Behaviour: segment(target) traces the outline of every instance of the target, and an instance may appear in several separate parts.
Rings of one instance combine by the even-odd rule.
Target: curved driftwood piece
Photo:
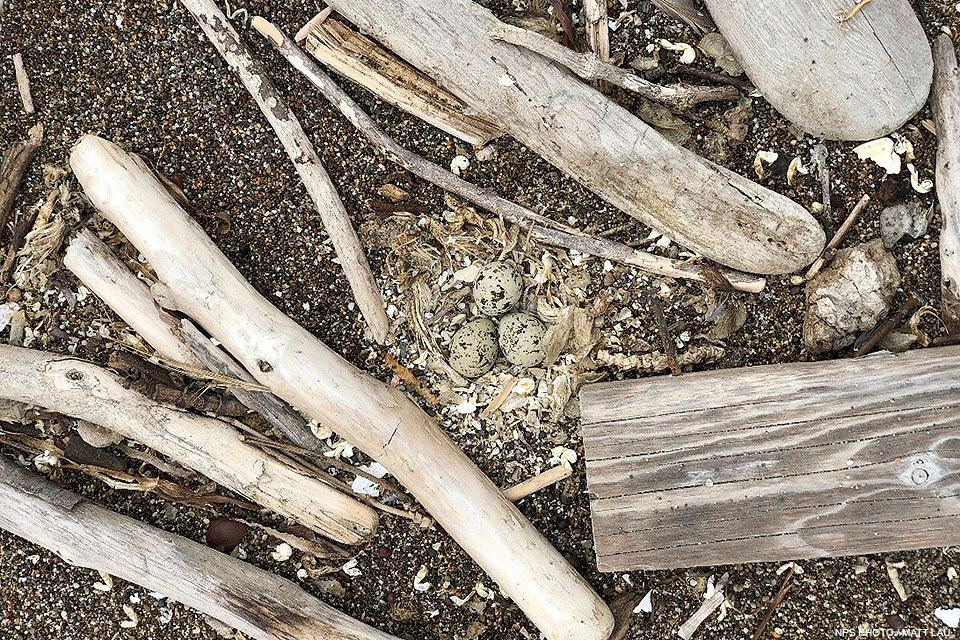
[[[358,306],[376,341],[383,345],[388,334],[389,324],[382,296],[343,204],[306,133],[277,90],[263,65],[252,54],[212,0],[180,0],[199,23],[203,31],[249,92],[274,130],[295,167],[318,211],[324,226],[331,239]]]
[[[12,460],[0,456],[0,528],[53,552],[70,565],[104,572],[162,594],[221,621],[255,640],[392,640],[396,639],[340,612],[310,595],[288,580],[181,536],[166,532],[96,505],[34,473],[21,468]]]
[[[819,137],[843,140],[869,140],[893,131],[921,109],[927,99],[932,77],[932,60],[927,38],[908,0],[884,0],[866,4],[852,14],[855,0],[816,0],[801,2],[786,0],[707,0],[706,4],[719,29],[737,55],[748,76],[774,108],[804,131]]]
[[[648,272],[675,278],[684,278],[704,282],[707,278],[702,265],[657,256],[612,240],[588,235],[576,229],[549,219],[483,188],[466,181],[449,171],[404,148],[393,139],[312,60],[287,36],[271,23],[258,16],[252,19],[251,26],[267,38],[287,60],[311,82],[332,105],[337,108],[366,139],[390,159],[417,176],[473,204],[503,217],[516,224],[530,227],[534,238],[545,243],[576,250],[595,256],[633,266]],[[736,290],[751,292],[759,292],[765,285],[764,278],[726,269],[718,270]]]
[[[234,429],[222,421],[181,411],[160,404],[135,391],[126,388],[123,380],[111,372],[80,359],[0,344],[0,397],[55,411],[94,423],[147,446],[202,474],[258,504],[291,518],[330,538],[348,544],[357,544],[372,534],[379,522],[374,511],[355,500],[311,477],[298,473],[245,442]]]
[[[174,298],[178,308],[204,326],[259,381],[281,397],[364,450],[409,489],[440,525],[478,562],[550,640],[605,640],[614,626],[610,611],[585,581],[459,449],[435,422],[399,391],[361,372],[271,305],[242,276],[203,231],[174,200],[140,159],[101,139],[86,136],[71,153],[72,168],[90,200],[145,255]]]
[[[504,134],[500,129],[484,118],[469,113],[469,107],[428,77],[376,43],[344,23],[326,16],[323,11],[302,30],[304,46],[317,60],[338,74],[360,85],[382,99],[451,135],[474,145],[481,146]]]
[[[941,306],[944,322],[951,333],[960,333],[960,74],[954,42],[945,34],[938,37],[934,44],[935,72],[931,103],[936,125],[938,141],[936,169],[936,185],[943,223],[939,240],[941,265]]]
[[[20,183],[26,170],[40,146],[43,138],[43,125],[39,123],[29,129],[27,139],[13,143],[5,150],[0,168],[0,239],[4,236],[9,215]]]
[[[69,244],[64,256],[64,265],[72,272],[163,357],[254,383],[252,376],[221,349],[215,347],[199,329],[188,320],[179,320],[159,307],[147,285],[134,275],[114,253],[88,229],[82,229]],[[272,394],[230,386],[229,391],[246,407],[256,412],[298,446],[315,449],[319,444],[303,418],[284,402]]]
[[[790,273],[812,262],[823,248],[824,233],[811,215],[798,204],[670,142],[625,109],[551,61],[522,48],[490,39],[489,35],[500,23],[490,11],[468,0],[331,0],[328,4],[364,31],[424,72],[532,150],[610,203],[709,259],[739,270],[763,274]]]
[[[651,82],[637,75],[603,60],[594,53],[579,53],[537,33],[501,22],[490,33],[491,38],[519,46],[559,63],[583,79],[608,82],[677,111],[687,110],[700,103],[710,101],[737,100],[742,96],[735,86],[698,86],[679,84],[665,86]]]

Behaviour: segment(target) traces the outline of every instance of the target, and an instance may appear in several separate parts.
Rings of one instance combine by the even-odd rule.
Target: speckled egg
[[[478,310],[482,315],[491,316],[499,316],[514,308],[520,299],[522,293],[523,283],[522,276],[513,265],[500,261],[494,261],[484,266],[480,271],[474,284],[473,294]]]
[[[451,342],[449,363],[454,369],[465,377],[473,378],[478,377],[491,370],[494,365],[498,355],[497,334],[497,326],[493,321],[487,318],[478,318],[469,322],[455,333]]]
[[[545,356],[543,345],[543,339],[546,331],[544,325],[535,317],[529,314],[517,312],[506,315],[500,321],[498,334],[499,344],[505,358],[513,364],[525,367],[531,367],[541,363]]]

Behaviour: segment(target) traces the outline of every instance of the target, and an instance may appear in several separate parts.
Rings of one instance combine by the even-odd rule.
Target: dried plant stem
[[[466,181],[404,148],[388,135],[306,54],[287,36],[262,17],[255,17],[250,25],[268,39],[288,61],[310,81],[332,105],[336,107],[365,138],[391,160],[421,178],[477,206],[502,216],[507,220],[530,228],[534,238],[544,243],[562,247],[636,267],[647,272],[671,277],[705,281],[702,267],[695,263],[687,263],[658,256],[603,238],[592,236],[549,219],[480,187]],[[749,292],[758,292],[765,286],[765,280],[761,277],[725,269],[720,270],[736,289]]]
[[[491,32],[489,37],[524,48],[559,63],[583,79],[594,81],[605,81],[663,105],[674,111],[685,111],[702,102],[736,100],[740,99],[740,93],[735,87],[727,85],[718,87],[678,84],[666,86],[651,82],[635,74],[606,62],[593,53],[577,53],[537,33],[501,22]]]
[[[871,200],[868,195],[863,195],[827,245],[821,255],[810,267],[804,277],[806,280],[810,280],[816,276],[834,257],[837,253],[837,249],[844,239],[849,231],[859,218],[861,214]]]

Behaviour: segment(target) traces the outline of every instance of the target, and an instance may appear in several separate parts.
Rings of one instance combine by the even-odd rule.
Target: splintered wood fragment
[[[299,473],[244,442],[234,429],[222,421],[169,408],[127,388],[123,380],[111,372],[83,360],[0,344],[0,396],[86,420],[141,443],[261,505],[293,519],[321,534],[346,544],[356,544],[370,536],[378,524],[376,513],[352,498],[311,477]]]
[[[583,10],[587,41],[590,49],[600,61],[607,62],[610,58],[610,48],[607,9],[607,0],[582,0]],[[605,83],[601,80],[597,85],[598,89],[605,90]]]
[[[580,392],[587,476],[598,565],[603,572],[818,558],[960,544],[960,470],[960,402],[957,398],[956,372],[960,366],[960,346],[912,350],[898,356],[882,351],[862,358],[751,367],[589,385]]]
[[[42,143],[43,135],[43,124],[37,123],[29,130],[27,139],[15,142],[4,150],[2,162],[0,166],[0,240],[5,236],[8,219],[21,181],[31,161]]]
[[[709,266],[662,257],[607,239],[589,235],[577,229],[554,221],[469,182],[399,145],[311,59],[287,36],[274,25],[258,15],[252,19],[251,26],[259,32],[339,110],[364,137],[390,159],[417,176],[477,206],[504,217],[508,221],[531,228],[532,237],[547,244],[577,250],[585,254],[608,259],[659,275],[707,282]],[[722,275],[738,290],[758,293],[765,285],[765,280],[761,277],[721,268]]]
[[[583,79],[605,81],[664,105],[674,111],[685,111],[700,103],[710,101],[739,100],[740,94],[737,88],[729,85],[716,87],[679,84],[664,86],[649,81],[635,74],[604,61],[594,53],[578,53],[550,39],[531,31],[503,23],[499,23],[490,33],[491,38],[521,47],[562,65]]]
[[[520,380],[514,376],[510,376],[508,380],[497,394],[481,412],[480,417],[484,419],[488,418],[504,403],[511,393],[513,389]]]
[[[550,60],[523,48],[489,38],[500,23],[490,10],[471,0],[331,0],[327,3],[358,28],[431,77],[535,153],[619,209],[635,217],[707,259],[738,270],[766,275],[791,273],[809,264],[819,255],[825,240],[822,229],[801,205],[670,142],[636,116]]]
[[[18,89],[24,110],[28,115],[32,115],[35,111],[31,92],[30,81],[24,66],[21,53],[17,53],[13,55],[13,61]]]
[[[857,221],[871,200],[868,195],[863,195],[848,215],[842,224],[825,248],[821,256],[817,258],[807,271],[804,277],[808,281],[812,279],[826,266],[830,263],[835,256],[840,245],[852,227]]]
[[[572,475],[572,467],[566,464],[560,464],[517,484],[503,490],[503,495],[508,499],[513,502],[517,501],[565,479]]]
[[[934,43],[934,63],[935,69],[931,101],[937,132],[936,188],[943,222],[939,239],[941,267],[941,308],[944,322],[951,333],[960,333],[960,160],[960,76],[954,42],[944,33]]]
[[[169,533],[95,505],[4,457],[0,458],[0,528],[51,551],[70,565],[99,571],[134,583],[149,591],[159,593],[221,621],[255,640],[398,640],[394,638],[342,613],[308,594],[286,579],[181,536]]]
[[[389,329],[383,298],[343,204],[308,137],[296,116],[287,106],[262,63],[255,58],[213,0],[180,0],[200,25],[205,34],[247,89],[274,130],[291,160],[316,207],[326,230],[331,239],[358,306],[371,331],[373,337],[380,345],[385,342]]]
[[[474,145],[481,146],[503,135],[503,131],[487,119],[471,113],[471,109],[457,97],[439,86],[436,82],[378,44],[342,22],[327,17],[322,20],[314,19],[296,37],[318,61],[338,74],[358,84],[387,102],[462,140]]]
[[[276,308],[253,287],[165,189],[146,165],[104,139],[87,136],[71,151],[70,165],[92,203],[143,254],[171,295],[176,308],[202,326],[262,384],[321,424],[325,424],[383,465],[543,631],[549,640],[606,640],[614,624],[608,608],[590,586],[483,473],[457,447],[434,420],[398,390],[360,371]]]
[[[724,589],[729,578],[729,574],[725,573],[715,585],[713,593],[709,595],[693,615],[679,627],[677,634],[684,640],[689,640],[706,619],[718,608],[722,605],[725,599]]]

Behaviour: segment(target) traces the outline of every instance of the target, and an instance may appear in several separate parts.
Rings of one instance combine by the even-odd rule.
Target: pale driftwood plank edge
[[[589,385],[581,391],[585,456],[598,565],[602,571],[666,568],[857,554],[960,544],[960,346],[910,351],[898,356],[883,352],[863,359],[774,365]]]
[[[960,333],[960,158],[960,81],[960,76],[954,42],[944,33],[934,43],[935,71],[931,103],[937,129],[936,189],[941,211],[942,225],[939,239],[941,266],[941,308],[945,324],[952,333]]]
[[[54,552],[70,565],[103,571],[169,597],[219,620],[257,640],[398,640],[338,611],[311,596],[289,581],[178,535],[165,532],[130,518],[101,508],[0,456],[0,528]]]

